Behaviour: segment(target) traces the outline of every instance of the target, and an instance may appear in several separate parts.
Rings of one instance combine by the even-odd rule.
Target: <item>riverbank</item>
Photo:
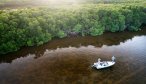
[[[46,51],[47,50],[51,50],[53,51],[59,49],[71,47],[78,48],[82,46],[86,47],[90,45],[93,45],[97,47],[101,47],[105,45],[110,46],[114,45],[118,45],[122,42],[123,43],[127,41],[128,39],[132,39],[135,36],[141,36],[146,35],[146,27],[143,27],[142,30],[134,32],[124,31],[126,32],[115,32],[117,33],[106,32],[102,35],[94,37],[90,36],[83,36],[85,37],[80,36],[72,37],[68,37],[60,39],[56,39],[58,38],[51,40],[51,41],[39,46],[26,47],[22,47],[20,50],[13,52],[5,54],[0,56],[0,63],[10,63],[14,60],[18,58],[26,57],[27,55],[31,54],[35,55],[35,58],[38,58],[42,56]]]
[[[140,25],[141,27],[142,23],[146,23],[146,18],[145,7],[141,5],[129,4],[131,5],[117,4],[119,5],[111,4],[85,4],[77,7],[73,6],[72,7],[52,8],[48,8],[44,7],[40,8],[28,8],[24,9],[8,10],[1,10],[0,13],[0,34],[1,32],[0,37],[1,38],[0,43],[0,54],[4,54],[15,51],[19,50],[22,46],[33,46],[37,45],[38,46],[48,42],[55,38],[63,38],[69,35],[70,34],[78,34],[82,36],[86,36],[88,35],[95,36],[102,35],[105,31],[114,32],[121,32],[127,30],[132,31],[136,31],[140,30]]]
[[[111,84],[109,83],[116,84],[145,84],[146,64],[146,44],[145,46],[146,40],[146,28],[145,28],[140,31],[132,32],[124,31],[126,32],[117,32],[113,33],[109,32],[106,32],[102,35],[94,37],[90,36],[86,36],[82,37],[83,36],[73,37],[69,38],[55,39],[43,45],[39,46],[29,47],[23,48],[20,50],[16,52],[10,53],[6,55],[2,56],[0,56],[0,84],[40,84],[42,83],[42,81],[47,84],[54,84],[58,83],[67,84],[73,83],[78,84],[82,84],[89,83],[93,84],[97,83],[106,84],[106,83]],[[100,57],[102,61],[106,60],[110,60],[113,55],[116,57],[116,64],[112,67],[102,70],[98,70],[91,68],[91,67],[95,61],[96,62]]]

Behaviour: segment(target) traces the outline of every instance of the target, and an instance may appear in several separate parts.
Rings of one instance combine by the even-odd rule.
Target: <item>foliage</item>
[[[19,49],[23,46],[29,46],[40,45],[49,41],[53,38],[61,38],[66,37],[69,33],[74,32],[79,34],[83,36],[88,35],[96,36],[99,35],[103,34],[103,32],[107,31],[114,32],[118,32],[126,30],[126,29],[130,31],[136,31],[140,29],[141,24],[146,23],[146,7],[133,4],[135,5],[125,5],[99,4],[85,4],[78,8],[67,9],[63,8],[29,8],[13,10],[1,10],[0,13],[0,54],[5,54],[9,52],[15,51]]]

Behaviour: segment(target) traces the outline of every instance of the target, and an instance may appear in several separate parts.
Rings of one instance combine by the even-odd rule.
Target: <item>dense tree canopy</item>
[[[0,54],[5,54],[9,52],[15,51],[19,49],[23,46],[29,46],[40,45],[49,41],[53,38],[62,38],[73,32],[73,33],[77,33],[83,36],[88,35],[95,36],[103,34],[105,31],[116,32],[125,31],[123,30],[138,31],[140,28],[141,24],[146,23],[146,9],[144,6],[134,5],[126,5],[100,4],[85,4],[78,8],[69,8],[71,9],[63,8],[50,8],[44,7],[36,8],[31,8],[7,10],[1,10],[0,13]]]

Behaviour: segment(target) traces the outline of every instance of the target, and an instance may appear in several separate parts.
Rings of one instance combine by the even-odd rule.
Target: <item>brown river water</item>
[[[53,40],[41,46],[35,47],[26,47],[16,52],[0,56],[0,84],[146,84],[146,27],[142,30],[137,32],[124,32],[110,33],[108,32],[100,36],[94,37],[89,36],[83,37],[78,36],[76,37],[71,37],[60,39]],[[110,60],[113,55],[116,57],[116,64],[112,67],[106,69],[98,70],[95,69],[91,67],[93,63],[97,61],[98,58],[101,58],[101,60]]]

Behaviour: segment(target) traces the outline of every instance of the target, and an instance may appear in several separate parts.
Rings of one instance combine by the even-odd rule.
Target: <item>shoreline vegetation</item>
[[[133,3],[125,4],[122,2],[101,2],[97,4],[89,3],[79,4],[75,5],[75,4],[53,7],[52,8],[43,6],[41,7],[33,7],[18,9],[6,9],[0,10],[0,54],[4,54],[15,51],[19,50],[21,47],[26,46],[33,46],[37,45],[38,46],[50,41],[54,38],[63,38],[69,35],[74,35],[78,34],[82,36],[91,35],[91,36],[95,36],[102,35],[105,31],[114,32],[121,32],[127,30],[132,31],[136,31],[140,30],[140,26],[143,24],[146,24],[146,7],[144,2],[139,2],[145,0],[133,0],[137,3]],[[113,1],[117,1],[115,0],[110,0]],[[127,0],[127,2],[129,1],[131,0]],[[119,4],[114,4],[117,3]]]

